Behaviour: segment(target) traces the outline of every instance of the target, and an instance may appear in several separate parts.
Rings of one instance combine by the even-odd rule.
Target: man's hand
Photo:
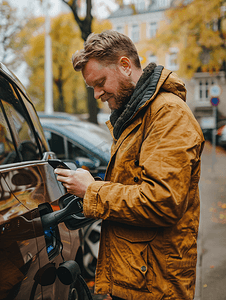
[[[57,178],[58,181],[62,182],[64,186],[67,190],[67,192],[75,195],[81,198],[84,198],[84,196],[88,187],[91,183],[95,181],[93,177],[90,173],[90,172],[81,168],[79,168],[75,171],[66,169],[58,168],[53,171],[58,175]]]

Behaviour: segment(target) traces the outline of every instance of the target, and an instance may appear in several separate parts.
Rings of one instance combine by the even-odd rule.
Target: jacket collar
[[[163,68],[162,66],[156,66],[156,64],[149,64],[144,70],[142,75],[137,83],[136,87],[129,101],[123,109],[113,111],[110,118],[111,123],[114,127],[113,132],[115,138],[118,139],[126,126],[140,108],[151,98],[155,91],[160,77],[162,72]]]

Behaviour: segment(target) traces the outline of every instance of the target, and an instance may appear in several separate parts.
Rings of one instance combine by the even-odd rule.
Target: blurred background
[[[72,0],[31,0],[9,0],[1,1],[0,42],[0,61],[10,68],[20,79],[27,89],[38,111],[57,111],[75,114],[88,114],[84,116],[94,123],[98,123],[97,116],[98,112],[110,113],[107,108],[98,100],[93,100],[92,91],[86,89],[81,74],[74,72],[71,62],[71,56],[76,50],[81,49],[88,35],[92,32],[97,33],[107,29],[114,29],[129,36],[137,46],[143,68],[150,62],[160,64],[177,73],[185,82],[187,89],[187,102],[200,124],[207,139],[211,142],[214,138],[216,145],[226,123],[226,106],[223,99],[226,92],[225,76],[226,66],[226,42],[226,2],[218,0],[173,0]],[[215,103],[210,103],[213,97]]]
[[[202,167],[202,175],[200,183],[201,203],[201,218],[199,240],[199,257],[196,295],[196,299],[226,300],[226,259],[225,255],[226,237],[225,231],[226,221],[226,199],[225,194],[226,164],[226,83],[225,79],[226,71],[226,1],[222,0],[89,0],[0,0],[0,60],[15,73],[26,88],[35,106],[37,111],[50,115],[56,112],[66,113],[91,122],[105,128],[104,122],[109,118],[110,111],[101,101],[93,99],[93,89],[87,89],[80,73],[74,72],[71,61],[72,54],[77,50],[83,48],[83,43],[91,32],[99,33],[107,29],[116,30],[129,36],[135,44],[138,50],[143,68],[151,62],[162,65],[173,71],[184,80],[187,90],[187,103],[200,125],[207,141],[204,149]]]

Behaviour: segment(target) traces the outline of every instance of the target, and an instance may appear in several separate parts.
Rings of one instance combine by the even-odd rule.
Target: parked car
[[[110,151],[112,140],[111,134],[99,126],[79,119],[75,116],[69,114],[55,112],[49,116],[41,112],[38,113],[47,140],[52,151],[56,154],[59,159],[74,161],[78,167],[84,167],[90,170],[90,171],[95,178],[96,176],[104,179],[106,170],[110,157]],[[83,234],[84,249],[83,258],[83,264],[86,277],[92,278],[95,276],[95,272],[98,254],[101,223],[101,221],[99,220],[83,228]]]
[[[79,167],[84,167],[90,170],[93,176],[104,178],[106,169],[110,158],[110,151],[112,142],[112,138],[109,132],[94,124],[86,121],[79,120],[74,116],[69,114],[55,113],[51,115],[46,115],[42,113],[39,113],[40,120],[43,128],[46,139],[52,151],[56,154],[59,159],[74,161]]]
[[[218,145],[224,147],[222,148],[226,148],[226,125],[224,125],[218,129]]]
[[[73,216],[69,211],[66,206],[74,203],[78,205],[77,199],[65,197],[65,189],[56,179],[53,169],[46,160],[57,157],[50,149],[35,109],[25,89],[16,77],[0,62],[0,299],[9,300],[18,299],[22,300],[31,299],[85,299],[83,286],[78,281],[64,282],[60,276],[64,261],[77,262],[83,273],[83,254],[82,247],[83,243],[79,221],[83,226],[94,221],[86,219],[79,212],[80,221],[76,216],[73,205]],[[64,223],[57,223],[64,220],[62,213],[68,213]],[[76,169],[76,164],[70,164]],[[58,219],[56,223],[51,221]],[[61,214],[58,213],[61,208]]]

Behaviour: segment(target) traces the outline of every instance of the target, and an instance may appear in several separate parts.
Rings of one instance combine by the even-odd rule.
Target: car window
[[[76,160],[79,157],[91,158],[92,157],[88,155],[85,151],[69,141],[67,141],[68,149],[68,158],[72,160]]]
[[[39,141],[41,148],[42,153],[43,153],[49,150],[45,138],[43,130],[38,117],[34,108],[33,104],[28,101],[22,93],[18,90],[18,92],[23,101],[26,107],[29,112],[32,122],[34,125],[36,133],[39,139]]]
[[[56,154],[59,159],[65,159],[65,151],[64,138],[61,136],[50,131],[46,130],[44,130],[45,137],[48,143],[51,150],[52,151]]]
[[[98,127],[97,125],[93,124],[87,124],[86,122],[82,122],[79,124],[80,123],[74,124],[63,124],[64,128],[71,132],[72,132],[79,136],[93,145],[97,148],[106,153],[110,155],[110,151],[112,142],[111,134],[106,131]]]
[[[19,156],[15,158],[14,162],[33,160],[40,159],[40,153],[34,137],[33,131],[30,127],[27,121],[27,116],[26,111],[22,105],[11,84],[2,76],[0,79],[0,96],[1,106],[5,113],[7,120],[8,125],[9,123],[10,130],[13,135]]]
[[[101,161],[91,155],[86,151],[80,147],[69,141],[67,141],[68,157],[68,159],[75,161],[78,167],[83,167],[85,166],[89,168],[90,169],[92,169],[99,166]]]
[[[2,164],[6,164],[14,162],[17,158],[17,154],[15,150],[11,134],[10,135],[10,131],[5,119],[1,106],[0,107],[0,165]]]

